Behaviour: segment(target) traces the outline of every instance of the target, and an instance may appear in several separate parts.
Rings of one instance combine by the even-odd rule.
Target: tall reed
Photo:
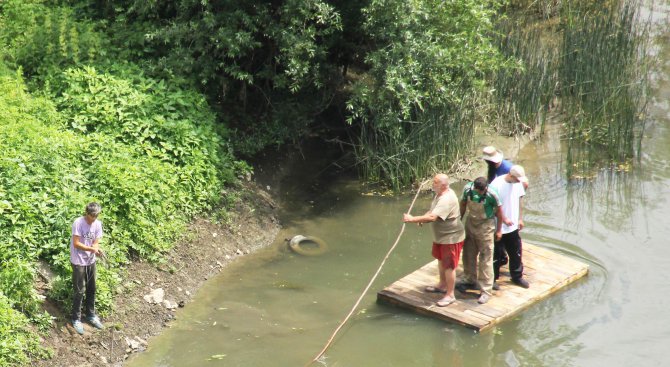
[[[503,53],[518,60],[520,67],[512,70],[503,70],[494,75],[491,81],[494,92],[494,121],[498,131],[507,134],[516,134],[543,127],[544,118],[551,107],[560,105],[567,148],[567,176],[592,175],[592,171],[607,164],[617,167],[626,166],[639,151],[644,127],[644,117],[647,104],[650,64],[646,49],[650,39],[648,22],[639,17],[640,2],[636,0],[600,0],[592,1],[564,0],[557,2],[545,1],[544,5],[555,5],[556,17],[553,21],[541,20],[545,27],[532,22],[532,17],[537,17],[537,11],[525,12],[521,18],[503,19],[498,23],[500,49]],[[523,1],[511,1],[519,7]]]
[[[563,4],[563,0],[508,0],[508,9],[520,10],[532,15],[535,14],[539,15],[543,19],[549,19],[559,14]]]
[[[396,130],[378,129],[371,125],[362,125],[355,148],[361,175],[368,182],[389,184],[393,190],[397,191],[413,183],[419,178],[429,177],[437,172],[451,171],[466,156],[473,142],[474,132],[474,109],[465,97],[463,104],[454,109],[442,108],[426,108],[420,115],[417,121],[400,124]]]
[[[513,68],[502,68],[493,76],[492,81],[494,105],[490,116],[498,132],[508,135],[522,134],[538,129],[542,130],[547,113],[555,97],[557,78],[556,71],[558,58],[556,47],[552,42],[548,41],[540,28],[529,25],[521,25],[516,21],[507,19],[499,22],[499,31],[498,44],[503,54],[517,62],[517,66]]]
[[[565,130],[568,153],[567,176],[586,174],[605,164],[610,163],[617,167],[629,161],[639,153],[638,147],[642,138],[645,111],[647,106],[650,63],[646,50],[649,40],[648,23],[639,18],[639,4],[635,1],[609,1],[594,10],[581,8],[575,2],[562,17],[563,29],[562,55],[559,69],[560,91],[565,119]]]

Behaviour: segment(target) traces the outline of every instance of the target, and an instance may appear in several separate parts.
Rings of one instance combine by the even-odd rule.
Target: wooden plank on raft
[[[478,291],[470,291],[466,294],[456,293],[457,301],[446,307],[439,307],[434,303],[444,295],[437,293],[429,293],[424,291],[425,286],[437,284],[438,278],[436,261],[432,261],[414,272],[398,280],[378,293],[378,301],[388,303],[409,309],[420,314],[459,324],[478,331],[484,331],[508,319],[533,304],[552,295],[571,283],[585,276],[588,271],[588,265],[564,255],[524,242],[523,247],[524,276],[531,284],[530,289],[524,289],[512,283],[506,266],[501,269],[501,276],[498,282],[500,289],[485,305],[477,304]],[[458,275],[462,274],[462,268],[459,264]]]

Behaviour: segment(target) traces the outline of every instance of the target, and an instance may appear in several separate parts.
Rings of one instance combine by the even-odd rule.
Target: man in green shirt
[[[478,303],[483,304],[487,302],[492,294],[492,289],[494,280],[493,271],[493,260],[494,238],[498,239],[502,236],[501,225],[506,219],[501,212],[502,204],[495,189],[489,186],[485,177],[478,177],[475,181],[467,184],[464,189],[460,204],[460,214],[462,219],[467,214],[467,218],[465,226],[466,237],[462,252],[464,276],[462,281],[457,284],[456,289],[464,293],[469,289],[480,289],[481,291]]]

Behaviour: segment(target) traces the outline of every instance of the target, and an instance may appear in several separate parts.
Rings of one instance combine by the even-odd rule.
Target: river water
[[[521,149],[516,161],[525,166],[532,185],[524,201],[526,229],[522,232],[523,239],[590,264],[588,276],[552,297],[538,303],[493,330],[479,334],[465,328],[376,303],[375,292],[430,261],[430,229],[410,226],[356,313],[338,335],[321,364],[328,366],[629,366],[662,366],[670,364],[670,217],[670,33],[666,32],[659,40],[662,61],[643,145],[643,161],[627,174],[605,171],[589,182],[572,182],[565,180],[560,139],[554,133]],[[384,257],[400,230],[402,213],[407,210],[412,197],[363,196],[357,182],[343,177],[327,177],[333,183],[323,190],[316,183],[305,189],[304,182],[309,182],[322,171],[303,168],[307,175],[285,179],[280,185],[279,198],[292,204],[281,217],[285,227],[274,244],[229,266],[218,277],[208,282],[185,308],[177,311],[178,320],[160,336],[151,340],[150,348],[127,362],[131,366],[303,366],[315,356],[350,309]],[[304,233],[326,239],[330,250],[321,256],[305,257],[288,252],[282,238]],[[424,213],[431,197],[422,195],[416,203],[414,213]],[[657,9],[659,20],[669,10]],[[453,184],[457,191],[463,184]]]

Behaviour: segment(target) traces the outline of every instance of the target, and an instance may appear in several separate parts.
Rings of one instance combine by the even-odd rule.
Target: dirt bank
[[[230,262],[257,249],[272,243],[280,227],[275,214],[276,204],[268,194],[251,183],[241,189],[241,198],[231,212],[226,224],[218,224],[204,218],[198,218],[193,221],[184,237],[169,254],[164,264],[149,264],[145,262],[134,262],[128,266],[122,290],[116,297],[113,315],[103,320],[106,330],[98,331],[85,324],[85,336],[78,335],[67,321],[69,317],[47,302],[46,307],[57,319],[55,327],[48,336],[44,338],[43,344],[54,351],[53,360],[35,361],[32,365],[43,366],[121,366],[130,354],[143,350],[150,339],[159,333],[175,316],[176,309],[169,309],[162,303],[152,304],[143,298],[154,290],[161,288],[169,307],[183,307],[207,279],[216,274]]]
[[[277,218],[278,206],[268,193],[252,183],[248,183],[241,189],[241,198],[223,225],[204,218],[198,218],[193,221],[183,239],[174,248],[163,263],[158,265],[138,261],[129,265],[122,290],[116,297],[113,315],[103,320],[107,327],[104,331],[98,331],[85,324],[85,336],[79,336],[68,323],[69,317],[52,304],[46,303],[47,309],[57,318],[56,325],[48,337],[44,337],[44,344],[54,351],[54,359],[32,363],[39,366],[121,366],[129,355],[144,350],[152,337],[159,334],[175,317],[175,309],[167,309],[164,304],[153,304],[146,301],[144,297],[160,287],[164,293],[164,299],[179,307],[183,307],[207,279],[216,274],[229,263],[273,242],[280,228]],[[479,158],[483,146],[494,145],[503,151],[506,158],[514,159],[522,147],[531,139],[527,136],[518,139],[483,135],[478,137],[470,158],[465,160],[458,170],[450,175],[453,181],[470,180],[485,174],[485,166]],[[274,184],[262,186],[279,194],[282,179],[292,170],[285,172],[271,161],[266,170],[272,174],[264,180]],[[305,166],[314,163],[288,158],[284,162],[297,162],[303,171],[308,170]],[[314,171],[322,173],[323,169],[318,164]],[[285,186],[294,186],[296,182],[288,182]]]

